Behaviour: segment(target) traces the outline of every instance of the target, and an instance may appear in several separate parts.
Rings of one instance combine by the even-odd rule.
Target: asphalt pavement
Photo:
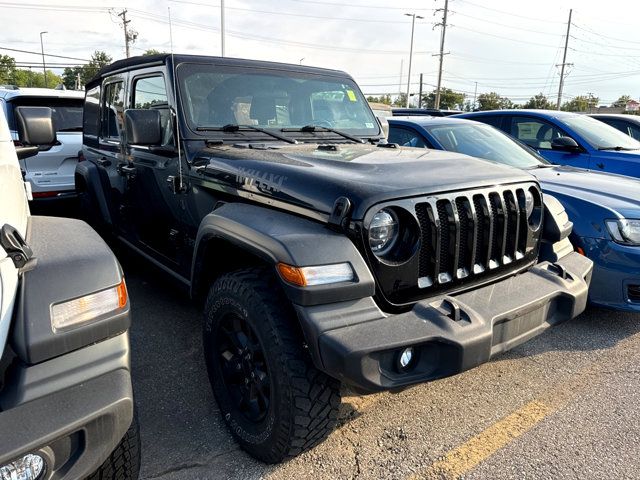
[[[291,461],[277,466],[258,463],[238,448],[223,423],[207,379],[201,347],[201,313],[177,284],[145,263],[124,258],[123,262],[133,308],[132,345],[133,381],[142,429],[142,479],[298,479],[461,478],[476,479],[607,478],[640,478],[640,315],[594,309],[481,366],[458,376],[418,386],[396,394],[386,393],[360,397],[344,392],[339,427],[323,444]]]

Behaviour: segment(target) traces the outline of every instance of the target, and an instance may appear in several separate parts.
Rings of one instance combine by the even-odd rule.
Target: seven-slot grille
[[[421,246],[419,262],[419,287],[424,288],[437,284],[443,284],[500,267],[522,259],[526,251],[528,230],[525,208],[525,189],[530,186],[486,191],[474,191],[440,197],[435,197],[416,204],[415,208],[421,231]]]

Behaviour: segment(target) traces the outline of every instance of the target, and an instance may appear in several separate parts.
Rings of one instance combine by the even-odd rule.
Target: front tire
[[[340,399],[338,382],[315,368],[301,338],[295,313],[281,291],[272,272],[262,268],[251,268],[223,275],[211,287],[205,307],[204,334],[204,350],[210,382],[222,414],[232,433],[243,449],[259,460],[270,463],[276,463],[299,454],[323,441],[335,426]]]

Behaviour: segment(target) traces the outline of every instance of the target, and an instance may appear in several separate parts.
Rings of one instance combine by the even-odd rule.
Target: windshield
[[[490,126],[482,124],[457,124],[453,124],[429,126],[425,128],[440,144],[445,150],[452,151],[524,169],[537,167],[548,163],[540,156],[498,130]]]
[[[594,148],[599,149],[614,149],[617,147],[621,149],[640,149],[640,143],[616,129],[593,118],[582,115],[571,115],[573,116],[560,117],[559,119],[581,136]]]
[[[181,64],[177,68],[183,111],[190,128],[195,131],[204,127],[219,128],[228,125],[246,125],[276,130],[300,128],[311,125],[336,129],[358,136],[376,136],[380,134],[378,124],[356,84],[351,79],[300,72],[259,68],[233,67],[204,64]],[[302,135],[289,131],[287,135]],[[336,135],[324,131],[322,135]]]
[[[50,107],[52,110],[52,121],[56,132],[78,132],[82,131],[83,112],[83,98],[53,98],[24,96],[18,97],[10,102],[14,107],[23,106],[35,106]],[[16,129],[15,125],[10,125],[10,128]],[[13,123],[10,118],[10,124]]]

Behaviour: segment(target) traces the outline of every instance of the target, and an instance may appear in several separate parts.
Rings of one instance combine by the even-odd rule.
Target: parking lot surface
[[[345,392],[339,428],[320,446],[287,463],[275,466],[258,463],[237,447],[219,415],[208,383],[201,349],[201,313],[175,283],[146,264],[123,257],[133,310],[132,344],[133,381],[141,425],[143,458],[142,479],[363,478],[467,478],[471,479],[542,478],[638,478],[640,458],[637,454],[640,432],[640,315],[591,309],[573,321],[560,326],[482,366],[458,376],[415,387],[396,394],[386,393],[357,398]]]

